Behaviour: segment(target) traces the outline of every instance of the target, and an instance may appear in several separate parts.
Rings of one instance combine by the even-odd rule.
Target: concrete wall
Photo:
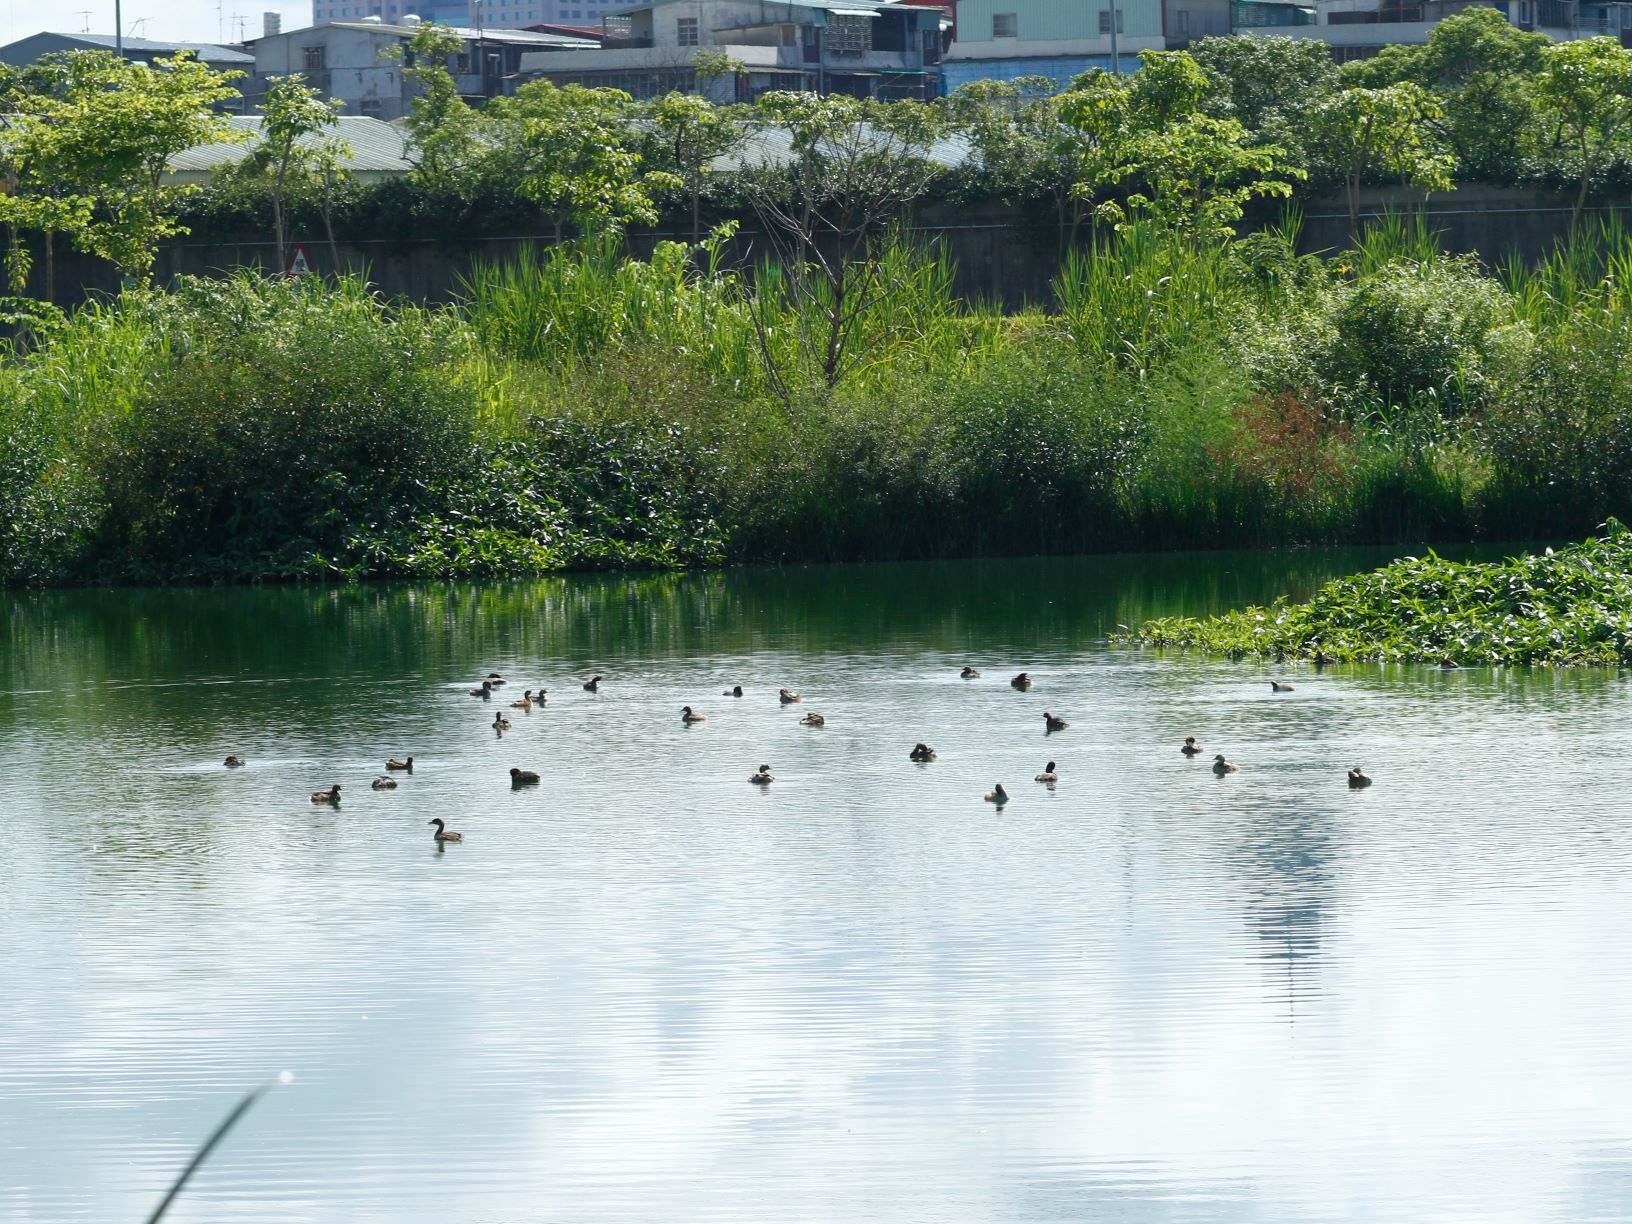
[[[992,204],[974,208],[933,205],[919,211],[918,232],[944,241],[958,268],[957,289],[962,294],[1015,306],[1047,300],[1049,283],[1059,267],[1060,236],[1053,217]],[[1523,190],[1473,186],[1429,200],[1426,219],[1449,251],[1476,253],[1493,266],[1513,255],[1530,261],[1546,254],[1569,230],[1570,198]],[[402,235],[340,242],[339,267],[365,269],[383,293],[429,302],[447,301],[456,294],[459,280],[476,260],[512,256],[528,244],[548,245],[548,230],[535,232],[433,238]],[[177,274],[216,275],[240,267],[269,266],[273,260],[270,234],[233,241],[194,242],[186,239],[163,247],[155,272],[161,281]],[[54,300],[65,305],[80,300],[88,292],[117,290],[117,278],[110,265],[81,256],[58,253]],[[1343,250],[1348,246],[1346,202],[1340,195],[1308,203],[1301,247],[1310,252]],[[1421,205],[1420,192],[1407,201],[1396,188],[1367,191],[1362,206],[1367,216]],[[293,234],[318,272],[331,270],[337,263],[319,232]],[[766,239],[750,224],[744,226],[735,253],[750,262],[769,252]],[[686,237],[666,230],[637,233],[631,243],[644,253],[660,239]],[[1621,201],[1592,210],[1597,215],[1616,213],[1632,224],[1632,203]],[[37,258],[30,293],[42,294],[44,261]]]
[[[1075,42],[1100,39],[1100,10],[1110,10],[1109,0],[960,0],[958,11],[958,40],[950,54],[961,57],[1011,56],[1015,42]],[[1163,33],[1161,0],[1118,0],[1115,7],[1122,17],[1122,33],[1129,37],[1160,37]],[[993,15],[1014,14],[1017,30],[1015,39],[993,37]]]
[[[342,100],[346,115],[367,114],[386,121],[400,118],[407,113],[408,93],[402,80],[400,62],[382,57],[382,52],[405,43],[403,36],[384,31],[370,32],[337,26],[325,26],[261,37],[253,42],[257,77],[301,74],[325,96]],[[306,68],[306,48],[323,47],[324,66],[320,71]]]

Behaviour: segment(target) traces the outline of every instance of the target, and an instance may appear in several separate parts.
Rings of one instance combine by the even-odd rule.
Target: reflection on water
[[[282,1068],[294,1073],[217,1153],[171,1219],[487,1221],[1632,1220],[1632,982],[1623,675],[1337,667],[1272,696],[1265,667],[1107,649],[1117,623],[1262,599],[1385,558],[1307,553],[835,568],[469,587],[60,593],[11,598],[0,666],[0,751],[8,828],[0,926],[0,1221],[138,1219],[240,1091]],[[1176,752],[1186,733],[1243,765],[1224,779]],[[394,792],[367,789],[385,757],[413,753],[417,767]],[[487,705],[464,691],[492,667],[516,689]],[[425,822],[437,815],[467,837],[439,854]],[[338,813],[306,799],[335,780],[347,796]],[[525,714],[507,703],[542,683],[550,704]],[[509,766],[538,769],[543,786],[513,792]],[[1016,797],[1001,813],[979,798],[997,780]],[[1342,773],[1358,763],[1379,781],[1350,793]],[[1029,780],[1052,757],[1062,778],[1052,790]],[[928,766],[905,760],[919,738],[940,752]],[[744,782],[762,760],[777,776],[767,789]],[[1025,695],[1004,682],[1023,667],[1039,679]],[[1072,723],[1045,740],[1042,708]],[[489,727],[496,707],[516,723],[501,740]],[[683,728],[683,703],[711,718]]]

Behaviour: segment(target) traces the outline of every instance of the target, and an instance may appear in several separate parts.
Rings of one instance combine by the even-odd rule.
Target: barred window
[[[830,16],[827,29],[827,45],[830,50],[849,51],[870,51],[872,47],[872,18],[835,13]]]

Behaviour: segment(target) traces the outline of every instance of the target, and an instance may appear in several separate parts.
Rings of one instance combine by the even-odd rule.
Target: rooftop
[[[715,159],[711,167],[716,171],[729,172],[758,167],[785,166],[793,161],[792,136],[787,128],[766,125],[750,128],[738,148]],[[963,135],[952,135],[935,141],[924,152],[925,159],[947,169],[954,169],[971,163],[975,157],[973,144]],[[892,138],[877,133],[876,140],[880,149],[892,143]],[[870,139],[874,133],[864,128]]]
[[[913,7],[901,4],[896,0],[770,0],[776,4],[796,8],[858,13],[875,13],[880,10]],[[646,3],[615,9],[608,13],[608,17],[622,17],[630,14],[655,10],[678,0],[647,0]]]
[[[515,45],[542,48],[550,47],[591,48],[599,45],[599,39],[535,31],[506,29],[477,29],[465,27],[438,27],[460,38],[468,40],[480,39],[484,42],[497,45]],[[401,38],[412,38],[423,26],[389,24],[382,22],[326,22],[320,25],[289,31],[282,31],[282,35],[305,34],[326,28],[334,28],[376,33]],[[249,44],[262,40],[250,39]]]
[[[341,116],[334,125],[321,133],[297,138],[298,145],[309,148],[329,138],[338,138],[350,146],[351,156],[341,159],[341,165],[352,173],[367,176],[408,172],[414,167],[407,157],[408,139],[403,129],[368,116]],[[184,175],[206,173],[241,161],[252,151],[261,128],[262,116],[229,116],[228,121],[236,131],[251,138],[248,142],[207,144],[192,147],[172,156],[167,163],[170,170]]]
[[[192,51],[198,59],[212,63],[230,63],[253,64],[255,58],[242,49],[215,44],[126,37],[123,41],[124,51],[151,54],[172,54],[182,51]],[[85,45],[90,48],[116,49],[116,38],[111,34],[72,33],[45,31],[29,37],[49,36]]]

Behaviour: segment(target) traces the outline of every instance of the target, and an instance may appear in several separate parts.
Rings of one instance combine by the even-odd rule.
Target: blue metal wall
[[[942,63],[943,91],[947,93],[968,82],[983,80],[1007,81],[1024,76],[1043,76],[1051,78],[1062,90],[1077,75],[1091,69],[1111,70],[1110,55],[1083,55],[1052,57],[1030,57],[1006,59],[947,61]],[[1119,55],[1122,73],[1136,72],[1140,64],[1137,55],[1124,52]]]

